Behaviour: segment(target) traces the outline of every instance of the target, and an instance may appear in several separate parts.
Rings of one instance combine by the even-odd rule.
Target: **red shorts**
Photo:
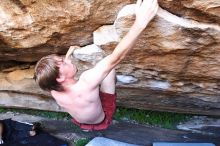
[[[82,129],[91,130],[103,130],[107,128],[111,124],[113,115],[115,113],[116,107],[116,95],[107,93],[104,93],[100,91],[100,97],[102,105],[103,110],[105,114],[105,118],[104,119],[101,123],[97,124],[83,124],[78,122],[74,119],[72,119],[72,122],[77,125]]]

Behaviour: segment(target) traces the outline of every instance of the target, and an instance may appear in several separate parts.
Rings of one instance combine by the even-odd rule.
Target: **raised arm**
[[[138,0],[136,4],[136,19],[130,30],[127,34],[121,41],[117,46],[112,53],[113,56],[117,56],[115,57],[118,61],[119,58],[119,62],[124,58],[134,45],[136,41],[140,35],[143,30],[145,29],[147,25],[150,21],[155,16],[158,9],[158,7],[157,0],[143,0],[143,3],[142,0]]]
[[[87,71],[82,74],[81,79],[84,80],[90,84],[90,85],[95,87],[101,83],[103,79],[107,76],[114,67],[121,62],[132,48],[143,30],[144,30],[147,25],[152,19],[155,16],[158,9],[158,5],[157,0],[138,0],[136,4],[136,18],[134,23],[127,34],[125,36],[116,47],[113,52],[109,55],[107,56],[98,63],[97,63],[95,67]]]

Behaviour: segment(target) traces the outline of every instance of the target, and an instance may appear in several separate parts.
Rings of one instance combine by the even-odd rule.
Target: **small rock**
[[[139,145],[130,144],[114,140],[102,137],[97,137],[95,138],[89,142],[86,146],[137,146]]]
[[[88,62],[93,62],[94,60],[98,60],[97,61],[102,59],[104,56],[104,51],[100,48],[94,44],[90,45],[83,47],[79,49],[76,49],[74,52],[74,57],[80,60]]]
[[[122,75],[117,75],[117,81],[122,82],[120,83],[128,84],[133,83],[138,81],[138,79],[134,77],[129,75],[130,76]]]

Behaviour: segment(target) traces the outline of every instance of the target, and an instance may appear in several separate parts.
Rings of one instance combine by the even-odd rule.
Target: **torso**
[[[99,95],[99,87],[98,87],[94,89],[84,88],[88,86],[89,85],[82,85],[85,83],[78,82],[77,83],[71,86],[71,90],[67,93],[55,92],[57,91],[51,92],[51,93],[54,98],[58,104],[62,107],[77,121],[81,123],[90,124],[95,124],[99,123],[104,119],[105,115],[103,111],[102,106]]]

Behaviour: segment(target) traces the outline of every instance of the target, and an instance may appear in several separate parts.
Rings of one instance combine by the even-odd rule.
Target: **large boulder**
[[[117,69],[118,73],[122,76],[135,78],[137,82],[132,82],[128,85],[126,81],[118,85],[121,87],[119,94],[121,98],[119,103],[123,106],[137,108],[172,111],[209,114],[218,115],[220,99],[219,84],[218,82],[220,78],[220,69],[219,65],[220,61],[220,23],[214,20],[219,20],[217,9],[219,10],[220,2],[215,1],[202,3],[197,1],[193,2],[179,1],[174,1],[169,5],[173,5],[175,9],[181,8],[177,13],[190,6],[197,10],[197,15],[187,15],[186,18],[173,14],[163,8],[159,8],[157,15],[151,23],[147,27],[138,41],[136,45],[130,53],[120,65]],[[134,5],[128,5],[121,10],[113,26],[108,26],[103,26],[93,33],[97,38],[94,37],[94,43],[101,46],[106,52],[111,52],[114,48],[119,40],[126,34],[133,23],[134,19]],[[207,20],[202,19],[201,22],[197,21],[199,14],[203,16],[207,16]],[[118,40],[116,39],[115,34],[111,31],[112,27],[115,28],[116,34],[118,34]],[[101,41],[102,35],[109,37]],[[160,4],[165,7],[167,3],[164,1]],[[205,7],[208,7],[210,11],[204,11]],[[211,8],[216,8],[215,11],[211,11]],[[212,14],[213,19],[210,18]],[[108,34],[107,32],[112,32]]]
[[[7,60],[26,61],[31,62],[36,61],[44,55],[54,53],[60,53],[62,54],[67,51],[68,47],[72,45],[77,45],[81,46],[89,44],[92,42],[92,32],[100,26],[105,24],[109,24],[113,23],[119,10],[126,4],[130,3],[130,0],[110,0],[106,1],[100,0],[82,0],[78,1],[64,0],[51,0],[47,1],[43,0],[20,0],[18,1],[1,1],[0,6],[0,60]]]
[[[118,105],[126,107],[164,111],[214,115],[220,115],[220,85],[218,82],[220,79],[220,69],[219,65],[220,61],[220,2],[217,0],[201,1],[197,0],[159,0],[160,8],[157,15],[144,31],[133,50],[117,68]],[[21,1],[5,1],[0,4],[1,11],[0,12],[0,34],[1,38],[0,49],[0,60],[2,60],[0,67],[0,98],[5,99],[0,101],[1,106],[14,107],[24,107],[48,110],[63,111],[54,102],[51,98],[50,94],[40,90],[33,80],[33,71],[34,63],[22,63],[8,61],[10,60],[32,62],[47,54],[56,53],[64,54],[71,45],[85,46],[75,52],[76,62],[79,67],[79,73],[91,67],[92,67],[94,56],[100,58],[100,51],[108,54],[112,51],[120,40],[130,28],[134,20],[134,5],[127,5],[119,12],[122,7],[131,1],[118,1],[114,0],[108,1],[52,1]]]

